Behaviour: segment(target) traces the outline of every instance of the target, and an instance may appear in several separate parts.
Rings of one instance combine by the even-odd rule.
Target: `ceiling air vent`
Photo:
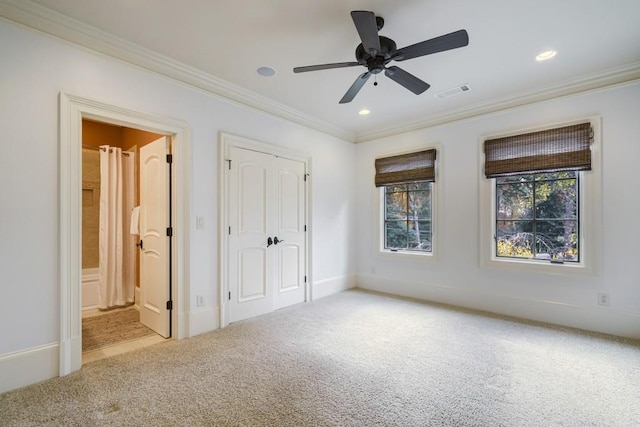
[[[434,95],[437,99],[442,99],[459,94],[465,92],[467,92],[471,90],[470,86],[467,84],[462,84],[462,85],[439,92]]]

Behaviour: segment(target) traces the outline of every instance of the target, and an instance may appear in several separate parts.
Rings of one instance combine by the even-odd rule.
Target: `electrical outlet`
[[[197,295],[197,299],[196,304],[197,307],[202,307],[204,304],[204,297],[201,295]]]
[[[609,293],[598,293],[597,295],[597,299],[598,305],[605,306],[610,306],[610,297]]]

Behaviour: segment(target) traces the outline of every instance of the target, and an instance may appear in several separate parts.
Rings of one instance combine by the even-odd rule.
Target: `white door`
[[[273,206],[273,213],[276,217],[274,241],[277,236],[279,243],[274,243],[274,251],[276,266],[274,273],[275,294],[274,309],[282,308],[305,300],[305,285],[306,267],[305,256],[306,252],[305,219],[305,166],[303,162],[280,158],[275,158],[276,190],[276,198],[277,206]]]
[[[170,258],[170,238],[167,234],[167,229],[170,225],[169,220],[169,193],[170,189],[169,174],[169,165],[166,160],[169,149],[169,142],[168,137],[163,137],[140,148],[140,236],[142,243],[140,259],[140,322],[164,337],[170,337],[170,311],[166,305],[170,298],[169,274]]]
[[[232,322],[264,314],[283,307],[305,301],[306,248],[305,229],[305,166],[304,162],[275,157],[273,155],[230,146],[229,192],[229,210],[228,321]]]

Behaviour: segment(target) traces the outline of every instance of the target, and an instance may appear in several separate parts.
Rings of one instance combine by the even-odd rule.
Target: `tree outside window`
[[[414,182],[413,183],[384,186],[384,248],[392,250],[404,250],[428,252],[432,252],[432,182]]]
[[[566,262],[579,262],[579,211],[578,204],[579,186],[578,173],[574,171],[567,172],[552,172],[500,177],[495,179],[496,191],[496,256],[532,259],[545,259]]]

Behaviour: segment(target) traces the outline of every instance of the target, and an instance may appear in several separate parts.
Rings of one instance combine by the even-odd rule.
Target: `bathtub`
[[[93,268],[82,269],[82,311],[96,309],[98,304],[98,267]]]
[[[82,311],[90,310],[98,309],[99,277],[98,267],[93,268],[82,269]],[[139,310],[140,293],[140,288],[136,286],[134,292],[134,299],[136,308]]]

